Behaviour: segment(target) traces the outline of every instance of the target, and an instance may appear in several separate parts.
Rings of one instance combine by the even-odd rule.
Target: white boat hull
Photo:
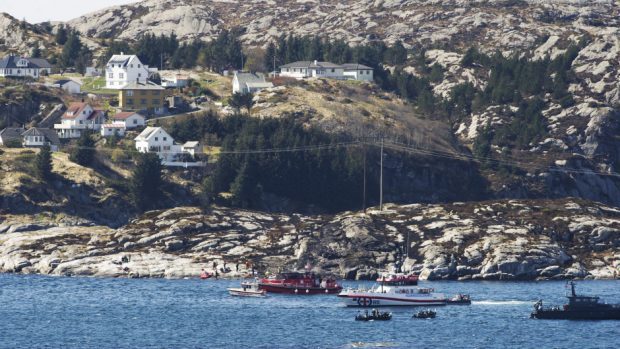
[[[422,295],[401,295],[374,293],[360,293],[342,294],[338,295],[347,307],[369,307],[392,306],[437,306],[446,305],[447,299],[442,294]]]
[[[228,290],[230,295],[234,296],[247,297],[265,297],[266,292],[261,290],[251,290],[247,289],[245,290],[241,288],[229,288]]]

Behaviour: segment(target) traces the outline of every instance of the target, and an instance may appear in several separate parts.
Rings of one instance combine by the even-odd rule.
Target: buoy
[[[293,292],[298,293],[298,289],[294,289],[296,290]]]
[[[326,288],[325,293],[328,293],[328,290]]]
[[[306,293],[308,294],[309,293],[309,289],[306,289]]]

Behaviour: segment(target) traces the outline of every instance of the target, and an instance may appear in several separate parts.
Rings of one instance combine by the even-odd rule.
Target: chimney
[[[317,65],[317,60],[314,60],[314,65]]]
[[[120,55],[124,55],[124,52],[121,51]]]

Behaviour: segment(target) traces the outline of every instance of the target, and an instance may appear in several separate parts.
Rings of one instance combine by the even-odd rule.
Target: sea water
[[[424,320],[410,317],[421,308],[405,307],[382,308],[393,312],[393,320],[383,322],[354,322],[358,309],[344,307],[334,295],[300,296],[270,295],[265,298],[245,298],[228,296],[226,288],[239,286],[239,280],[209,280],[117,279],[0,275],[0,348],[353,348],[615,348],[620,348],[620,321],[530,320],[529,315],[536,300],[543,299],[547,305],[564,303],[565,283],[560,281],[530,282],[423,282],[419,283],[450,295],[461,292],[471,294],[473,305],[435,307],[437,318]],[[598,295],[611,302],[620,302],[620,281],[584,281],[578,283],[577,293]],[[345,286],[356,286],[361,283],[344,281]]]

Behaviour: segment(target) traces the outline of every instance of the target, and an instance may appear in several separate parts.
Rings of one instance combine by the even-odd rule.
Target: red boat
[[[318,294],[337,294],[342,290],[342,286],[339,285],[334,278],[330,277],[325,279],[321,278],[320,276],[310,272],[303,273],[297,272],[288,272],[261,279],[258,284],[259,289],[274,293],[293,294],[309,295]]]
[[[385,284],[383,285],[400,286],[414,286],[418,284],[418,274],[412,273],[407,275],[402,273],[390,273],[382,275],[376,281]]]

